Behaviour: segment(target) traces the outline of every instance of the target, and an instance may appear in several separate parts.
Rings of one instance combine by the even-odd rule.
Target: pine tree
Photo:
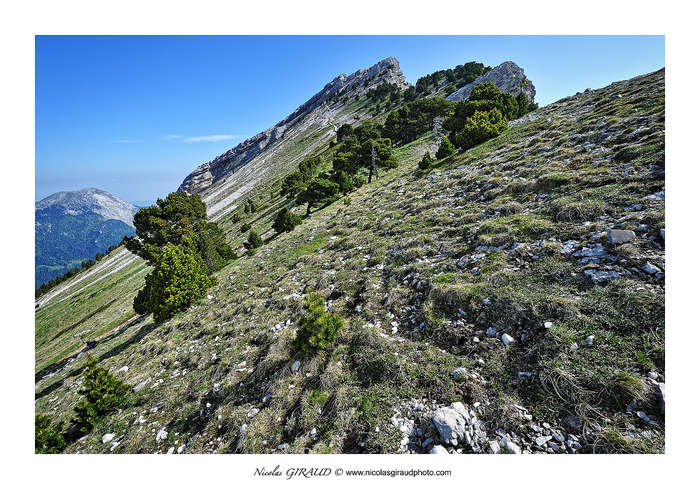
[[[249,234],[248,241],[243,245],[248,249],[255,249],[259,248],[264,244],[258,233],[253,230],[251,230]]]
[[[52,427],[51,426],[51,417],[47,415],[35,414],[35,453],[61,453],[67,445],[67,443],[62,433],[62,422]]]
[[[298,329],[294,344],[295,349],[301,352],[303,356],[309,356],[315,354],[324,349],[330,347],[339,334],[344,325],[342,317],[325,311],[324,306],[324,298],[318,293],[312,293],[307,298],[304,307],[308,314],[297,322]]]
[[[436,154],[436,158],[439,159],[445,158],[453,155],[455,151],[455,148],[446,136],[444,136],[441,141],[440,146]]]
[[[82,432],[88,432],[98,425],[106,415],[124,406],[126,397],[131,387],[115,377],[104,367],[98,366],[99,358],[88,355],[88,359],[83,372],[82,388],[77,392],[83,396],[78,402],[74,408],[76,415],[76,423],[80,428]]]
[[[279,233],[292,231],[296,226],[302,223],[302,218],[288,209],[284,207],[277,215],[274,222],[272,227],[275,231]]]
[[[426,170],[431,167],[432,161],[428,152],[426,151],[422,159],[419,163],[418,167],[422,170]]]
[[[216,278],[208,275],[207,267],[199,254],[186,244],[179,246],[168,243],[158,258],[151,273],[146,278],[146,285],[135,301],[135,311],[137,307],[141,310],[146,310],[153,313],[155,322],[161,322],[168,319],[178,311],[190,305],[204,296],[207,288],[216,284]]]

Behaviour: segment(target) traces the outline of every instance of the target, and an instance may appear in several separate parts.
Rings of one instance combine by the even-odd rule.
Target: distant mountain
[[[35,288],[47,282],[88,260],[94,259],[97,253],[103,253],[111,246],[119,243],[124,235],[134,235],[133,216],[139,208],[99,189],[87,188],[77,191],[57,192],[35,204]]]

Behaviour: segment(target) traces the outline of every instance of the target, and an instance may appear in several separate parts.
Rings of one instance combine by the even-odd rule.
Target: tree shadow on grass
[[[153,322],[140,328],[136,334],[126,341],[99,356],[101,361],[119,354],[127,348],[139,342],[160,325]],[[87,347],[76,353],[39,371],[35,376],[35,383],[40,381],[43,377],[60,372],[70,363],[82,354],[92,350],[94,346],[89,348]],[[117,329],[99,342],[106,342],[115,339],[129,329],[142,321],[145,316],[141,316],[130,323],[125,327]],[[64,378],[51,384],[35,394],[35,401],[62,387]],[[65,377],[74,376],[80,376],[85,368],[82,364]]]

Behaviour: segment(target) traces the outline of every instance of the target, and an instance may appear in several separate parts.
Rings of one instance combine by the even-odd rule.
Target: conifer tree
[[[284,207],[277,215],[274,222],[272,227],[275,231],[279,233],[292,231],[296,226],[302,223],[302,218],[288,209]]]
[[[153,269],[146,278],[146,286],[139,293],[134,303],[134,309],[138,312],[153,312],[155,322],[161,322],[168,319],[178,311],[190,305],[204,296],[207,288],[216,284],[215,277],[209,276],[207,268],[200,255],[195,252],[187,243],[178,246],[168,243],[157,259]]]
[[[77,393],[83,395],[74,408],[76,415],[75,420],[81,431],[87,433],[99,424],[106,415],[124,406],[127,394],[131,387],[115,377],[104,367],[98,366],[99,358],[88,355],[88,359],[84,369],[82,387]]]
[[[428,152],[426,151],[418,166],[422,170],[426,170],[431,167],[432,161]]]
[[[307,298],[304,307],[308,314],[297,322],[298,329],[294,344],[295,349],[300,352],[304,356],[309,356],[315,354],[324,349],[330,347],[339,334],[344,325],[343,318],[335,314],[326,312],[324,308],[324,298],[318,293],[312,293]]]
[[[453,155],[455,151],[455,148],[446,136],[444,136],[441,141],[441,143],[436,154],[436,158],[439,159],[445,158]]]

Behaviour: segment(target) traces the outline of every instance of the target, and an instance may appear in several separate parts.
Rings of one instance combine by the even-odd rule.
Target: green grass
[[[658,130],[659,101],[604,103],[609,94],[593,92],[597,107],[574,117],[586,99],[573,97],[539,110],[542,116],[421,173],[416,166],[432,139],[430,134],[394,150],[400,166],[324,209],[316,210],[291,232],[270,236],[254,257],[243,256],[215,274],[218,282],[200,302],[158,325],[149,317],[135,317],[130,305],[148,270],[140,259],[81,290],[93,281],[83,272],[35,312],[36,413],[51,413],[53,423],[69,424],[85,356],[79,354],[87,340],[101,337],[95,350],[104,366],[133,387],[149,381],[129,398],[124,411],[107,417],[95,432],[67,447],[67,453],[163,453],[187,444],[186,453],[277,453],[279,444],[289,443],[286,453],[397,453],[402,436],[389,419],[412,399],[443,405],[480,402],[479,417],[488,423],[492,438],[497,428],[518,432],[526,423],[514,405],[525,406],[536,424],[562,425],[574,414],[589,428],[594,422],[605,428],[582,436],[585,453],[664,453],[664,420],[643,380],[649,370],[665,376],[665,301],[662,280],[633,274],[604,285],[593,285],[583,273],[588,266],[558,252],[561,240],[594,241],[594,233],[607,230],[607,223],[584,223],[603,214],[630,215],[629,227],[647,223],[657,232],[665,226],[664,206],[642,198],[664,187],[663,177],[650,177],[647,169],[658,164],[664,141]],[[346,327],[329,348],[305,359],[294,348],[295,330],[309,288],[323,295],[326,311],[341,315]],[[248,238],[237,230],[248,221],[258,233],[268,229],[278,209],[290,203],[270,193],[279,179],[317,136],[310,132],[283,157],[286,163],[254,195],[264,209],[233,224],[230,211],[221,215],[234,248]],[[664,254],[641,240],[609,250],[627,261],[625,267],[644,265],[651,253]],[[637,142],[628,130],[641,122],[653,128],[629,162],[617,162],[613,155]],[[614,132],[607,151],[585,160],[588,153],[574,146],[598,138],[604,129]],[[658,418],[652,429],[626,416],[626,406],[633,401]],[[637,79],[615,88],[622,92],[659,89],[659,82],[653,76],[645,86]],[[120,445],[101,444],[102,433],[117,432]],[[640,201],[646,206],[638,218],[622,208]],[[449,374],[460,366],[477,375],[457,380]],[[506,349],[499,336],[506,332],[517,341]],[[328,158],[327,142],[319,142],[316,151]],[[166,440],[155,441],[161,427],[169,431]],[[572,169],[563,166],[578,158],[583,162]],[[504,247],[500,250],[476,250],[480,246]],[[607,127],[597,126],[605,114]],[[497,337],[485,334],[493,326]],[[534,372],[521,379],[518,372]],[[347,108],[358,110],[363,101]],[[594,334],[592,346],[584,340]]]

